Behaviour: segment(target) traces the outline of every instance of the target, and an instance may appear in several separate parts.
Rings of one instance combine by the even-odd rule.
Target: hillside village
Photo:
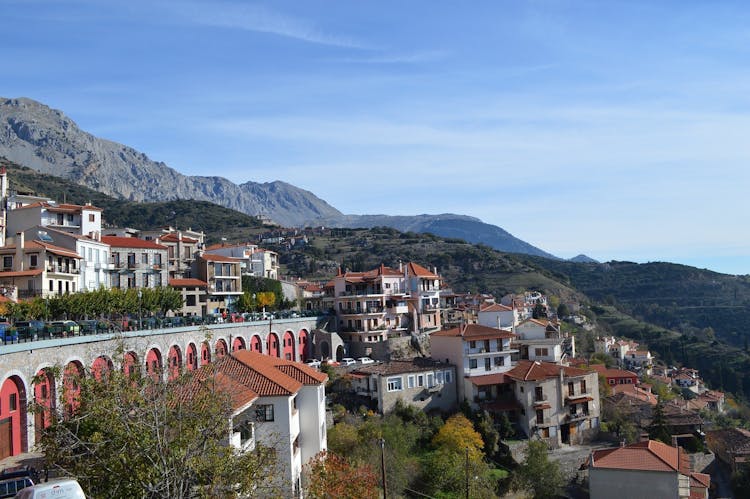
[[[11,320],[107,320],[107,328],[136,333],[165,326],[190,328],[199,324],[257,328],[257,333],[231,335],[214,343],[191,339],[183,349],[168,346],[125,355],[121,368],[137,365],[143,357],[148,374],[157,375],[157,363],[171,380],[183,371],[201,372],[210,366],[227,377],[229,389],[244,396],[235,402],[234,426],[226,440],[240,450],[248,452],[271,433],[284,435],[284,447],[277,454],[285,489],[291,497],[304,494],[304,465],[322,451],[340,449],[336,427],[405,412],[405,405],[429,415],[467,414],[475,424],[483,418],[491,422],[483,437],[494,432],[503,444],[498,451],[487,450],[487,462],[523,463],[528,442],[541,442],[551,455],[563,448],[591,449],[570,476],[567,488],[592,497],[712,497],[718,486],[711,481],[721,467],[738,472],[750,449],[750,432],[717,427],[732,402],[722,392],[705,385],[697,369],[663,364],[644,344],[606,334],[589,321],[584,304],[560,300],[533,289],[497,297],[454,290],[431,262],[405,262],[358,271],[337,267],[326,280],[284,276],[279,254],[309,242],[305,232],[276,228],[254,241],[207,244],[203,232],[171,227],[152,229],[106,227],[102,210],[92,205],[74,205],[10,190],[6,170],[0,171],[0,193],[3,208],[0,218],[0,301],[5,308],[34,300],[51,301],[66,295],[111,290],[138,293],[137,309],[116,317],[50,317],[47,308],[35,317],[15,317]],[[42,394],[8,368],[0,392],[0,424],[7,425],[0,458],[11,458],[33,450],[33,432],[51,424],[50,420],[22,416],[18,402]],[[35,342],[54,341],[87,334],[84,330],[64,330],[57,338],[43,329],[25,336],[16,324],[7,324],[0,356],[32,348]],[[166,287],[179,295],[181,305],[160,314],[142,314],[142,292]],[[289,306],[285,311],[242,288],[244,277],[277,281]],[[285,320],[300,320],[314,320],[314,326],[279,333],[273,328]],[[53,386],[67,381],[50,377],[43,371],[48,406],[54,406]],[[91,365],[91,369],[113,369],[120,361]],[[272,430],[249,423],[250,419],[273,424]],[[82,376],[90,366],[82,361],[76,368]],[[269,384],[254,382],[261,375]]]

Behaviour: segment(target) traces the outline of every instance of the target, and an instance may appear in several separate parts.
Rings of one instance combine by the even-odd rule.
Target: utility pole
[[[466,499],[469,499],[469,482],[470,484],[469,475],[469,448],[467,445],[465,452],[465,495]]]
[[[383,499],[387,499],[387,487],[386,472],[385,461],[384,446],[385,442],[384,438],[380,438],[381,456],[381,465],[382,481],[383,495]]]

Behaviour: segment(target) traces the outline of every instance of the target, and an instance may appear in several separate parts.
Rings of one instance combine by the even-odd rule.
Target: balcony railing
[[[566,414],[566,418],[570,421],[576,421],[585,419],[589,417],[591,415],[587,412],[580,411],[573,413]]]
[[[78,268],[73,268],[69,266],[61,266],[54,264],[56,265],[46,265],[46,272],[56,273],[77,274],[81,273]]]

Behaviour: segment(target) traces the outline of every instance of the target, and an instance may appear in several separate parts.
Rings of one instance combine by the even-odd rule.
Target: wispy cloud
[[[444,59],[449,55],[449,51],[436,50],[432,51],[426,51],[400,54],[386,53],[376,55],[357,57],[333,58],[325,59],[329,62],[360,64],[380,64],[384,65],[393,64],[413,64],[439,61]]]
[[[349,36],[328,32],[309,20],[291,16],[274,11],[263,6],[233,3],[222,3],[210,2],[206,3],[186,2],[175,6],[174,13],[179,17],[194,24],[244,30],[277,35],[310,43],[347,48],[366,49],[371,48],[368,44]]]

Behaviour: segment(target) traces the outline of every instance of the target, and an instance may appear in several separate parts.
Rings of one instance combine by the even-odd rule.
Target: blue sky
[[[412,1],[284,1],[268,2],[0,0],[0,48],[4,69],[0,83],[0,96],[33,98],[65,112],[86,131],[133,147],[187,175],[221,175],[235,182],[283,180],[311,191],[345,213],[402,215],[452,212],[475,216],[562,258],[584,253],[599,260],[672,261],[734,274],[750,274],[750,194],[750,64],[750,10],[745,3],[717,2],[492,1],[476,2]]]

